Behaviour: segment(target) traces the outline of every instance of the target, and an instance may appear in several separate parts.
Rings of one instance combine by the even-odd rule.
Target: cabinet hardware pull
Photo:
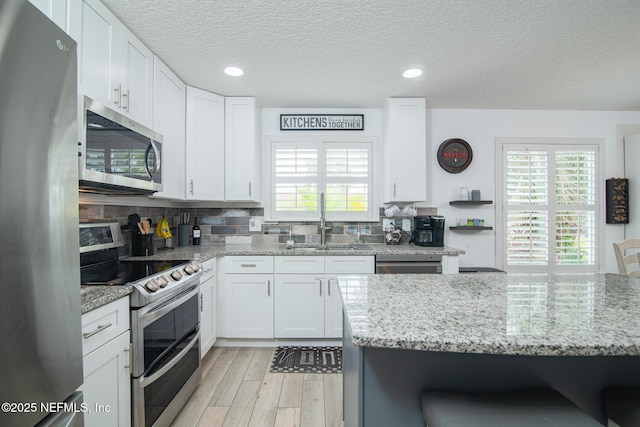
[[[190,181],[190,194],[193,195],[194,193],[194,183],[192,178]]]
[[[204,295],[200,294],[200,309],[202,313],[203,311],[203,296]]]
[[[95,330],[91,332],[83,333],[83,337],[86,339],[87,339],[95,335],[108,328],[112,326],[112,323],[110,323],[103,325],[99,325]]]
[[[268,296],[270,296],[270,280],[268,280]]]
[[[396,195],[396,183],[393,183],[393,196],[395,199]]]
[[[129,96],[130,94],[128,89],[122,96],[126,101],[126,106],[121,107],[123,108],[128,112],[130,111],[129,107],[130,103],[130,98]]]
[[[131,375],[132,363],[132,343],[128,343],[130,344],[124,350],[125,353],[127,353],[127,364],[123,366],[124,368],[128,370]]]
[[[320,278],[319,283],[320,296],[322,297],[323,293],[322,292],[322,281]]]
[[[249,184],[249,196],[252,196],[252,186],[250,181]]]
[[[121,85],[119,84],[117,88],[114,89],[118,96],[117,101],[114,101],[115,104],[120,108],[121,108]]]
[[[328,296],[331,296],[331,281],[329,278],[328,283]]]
[[[254,267],[254,268],[258,266],[255,264],[240,264],[242,268],[243,267]]]

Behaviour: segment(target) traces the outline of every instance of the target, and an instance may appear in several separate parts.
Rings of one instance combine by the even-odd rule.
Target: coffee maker
[[[443,240],[444,236],[444,226],[445,220],[443,216],[430,215],[428,216],[418,216],[414,217],[414,227],[411,238],[409,242],[419,246],[434,247],[440,247],[444,246]]]

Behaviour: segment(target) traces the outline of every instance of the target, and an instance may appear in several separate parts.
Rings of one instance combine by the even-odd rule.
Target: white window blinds
[[[596,269],[597,261],[597,146],[547,145],[534,144],[530,147],[505,144],[503,150],[505,223],[505,263],[508,271],[592,271]]]
[[[319,197],[320,193],[325,193],[327,219],[336,220],[363,219],[372,218],[372,143],[363,142],[351,143],[317,142],[273,142],[271,146],[272,158],[272,216],[276,219],[284,220],[291,219],[317,220],[320,214]]]

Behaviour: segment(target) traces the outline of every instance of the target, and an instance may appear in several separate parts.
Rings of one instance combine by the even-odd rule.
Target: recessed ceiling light
[[[408,69],[403,73],[403,77],[408,78],[414,78],[419,76],[423,74],[422,70],[418,69]]]
[[[238,76],[242,76],[244,73],[245,72],[241,69],[237,67],[228,67],[224,69],[224,71],[227,75],[236,77]]]

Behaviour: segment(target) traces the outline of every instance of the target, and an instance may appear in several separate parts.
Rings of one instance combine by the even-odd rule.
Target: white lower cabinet
[[[225,258],[224,292],[225,304],[224,310],[225,314],[225,338],[274,338],[274,300],[273,277],[273,256],[230,256]]]
[[[325,338],[325,302],[324,279],[318,275],[280,274],[276,271],[275,282],[275,338]]]
[[[324,321],[325,338],[342,338],[343,334],[343,330],[342,326],[343,322],[343,306],[336,279],[330,276],[326,276],[325,278],[327,293],[324,300],[325,301],[324,312],[325,316]]]
[[[275,338],[342,338],[342,302],[336,282],[336,274],[357,274],[374,272],[374,258],[367,256],[288,256],[284,257],[275,257]]]
[[[82,316],[84,381],[80,389],[83,393],[83,398],[88,407],[88,411],[84,415],[85,425],[95,427],[130,426],[131,420],[130,334],[129,325],[129,298],[123,298],[87,313]]]
[[[203,274],[201,278],[200,293],[200,311],[201,309],[200,328],[201,335],[200,339],[201,347],[200,357],[204,357],[216,341],[216,267],[215,258],[202,262],[203,268]]]

